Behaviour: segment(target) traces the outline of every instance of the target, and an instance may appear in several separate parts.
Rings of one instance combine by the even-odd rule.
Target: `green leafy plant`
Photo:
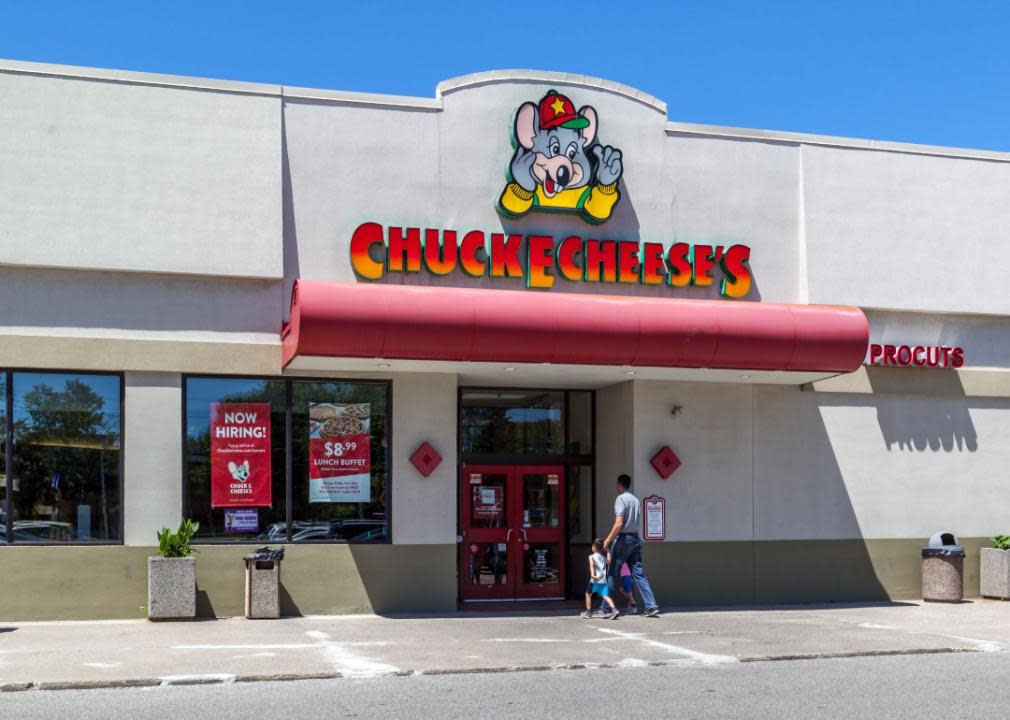
[[[162,557],[169,558],[178,558],[187,557],[196,551],[190,545],[191,540],[199,528],[199,523],[195,523],[189,519],[184,519],[181,523],[177,532],[172,532],[167,526],[157,533],[159,544],[159,552]]]
[[[993,537],[992,540],[993,545],[996,549],[1003,550],[1010,550],[1010,535],[1004,534]]]

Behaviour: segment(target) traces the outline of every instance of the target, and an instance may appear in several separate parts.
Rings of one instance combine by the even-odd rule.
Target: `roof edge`
[[[794,145],[813,145],[825,147],[845,148],[918,155],[999,162],[1010,162],[1010,152],[921,144],[893,141],[782,131],[687,123],[669,121],[666,126],[667,135],[693,135],[738,140],[742,139]]]
[[[667,116],[667,104],[654,96],[632,87],[613,81],[596,77],[572,73],[543,71],[527,69],[509,69],[485,71],[456,77],[440,82],[436,87],[436,94],[438,98],[456,91],[476,87],[507,82],[530,83],[548,83],[557,85],[581,87],[608,92],[627,98],[645,105]]]

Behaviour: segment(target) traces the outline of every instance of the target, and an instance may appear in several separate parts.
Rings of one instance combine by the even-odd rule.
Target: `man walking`
[[[610,553],[610,569],[619,572],[622,565],[627,562],[634,582],[641,593],[646,617],[659,617],[659,611],[648,578],[645,574],[641,557],[641,504],[638,498],[630,492],[631,479],[626,473],[617,477],[617,489],[618,495],[615,501],[615,519],[613,527],[604,542],[604,548]]]

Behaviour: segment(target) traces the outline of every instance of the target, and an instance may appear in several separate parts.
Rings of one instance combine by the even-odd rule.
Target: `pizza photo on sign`
[[[309,502],[314,503],[369,502],[371,498],[371,455],[370,432],[371,405],[367,403],[309,403]]]

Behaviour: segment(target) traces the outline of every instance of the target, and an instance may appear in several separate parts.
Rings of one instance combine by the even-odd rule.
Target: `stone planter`
[[[149,580],[148,585],[148,617],[153,620],[168,619],[194,619],[196,614],[196,577],[194,557],[176,558],[148,557]]]
[[[1001,550],[993,548],[981,548],[980,584],[980,594],[985,597],[1004,599],[1010,599],[1010,550]]]

